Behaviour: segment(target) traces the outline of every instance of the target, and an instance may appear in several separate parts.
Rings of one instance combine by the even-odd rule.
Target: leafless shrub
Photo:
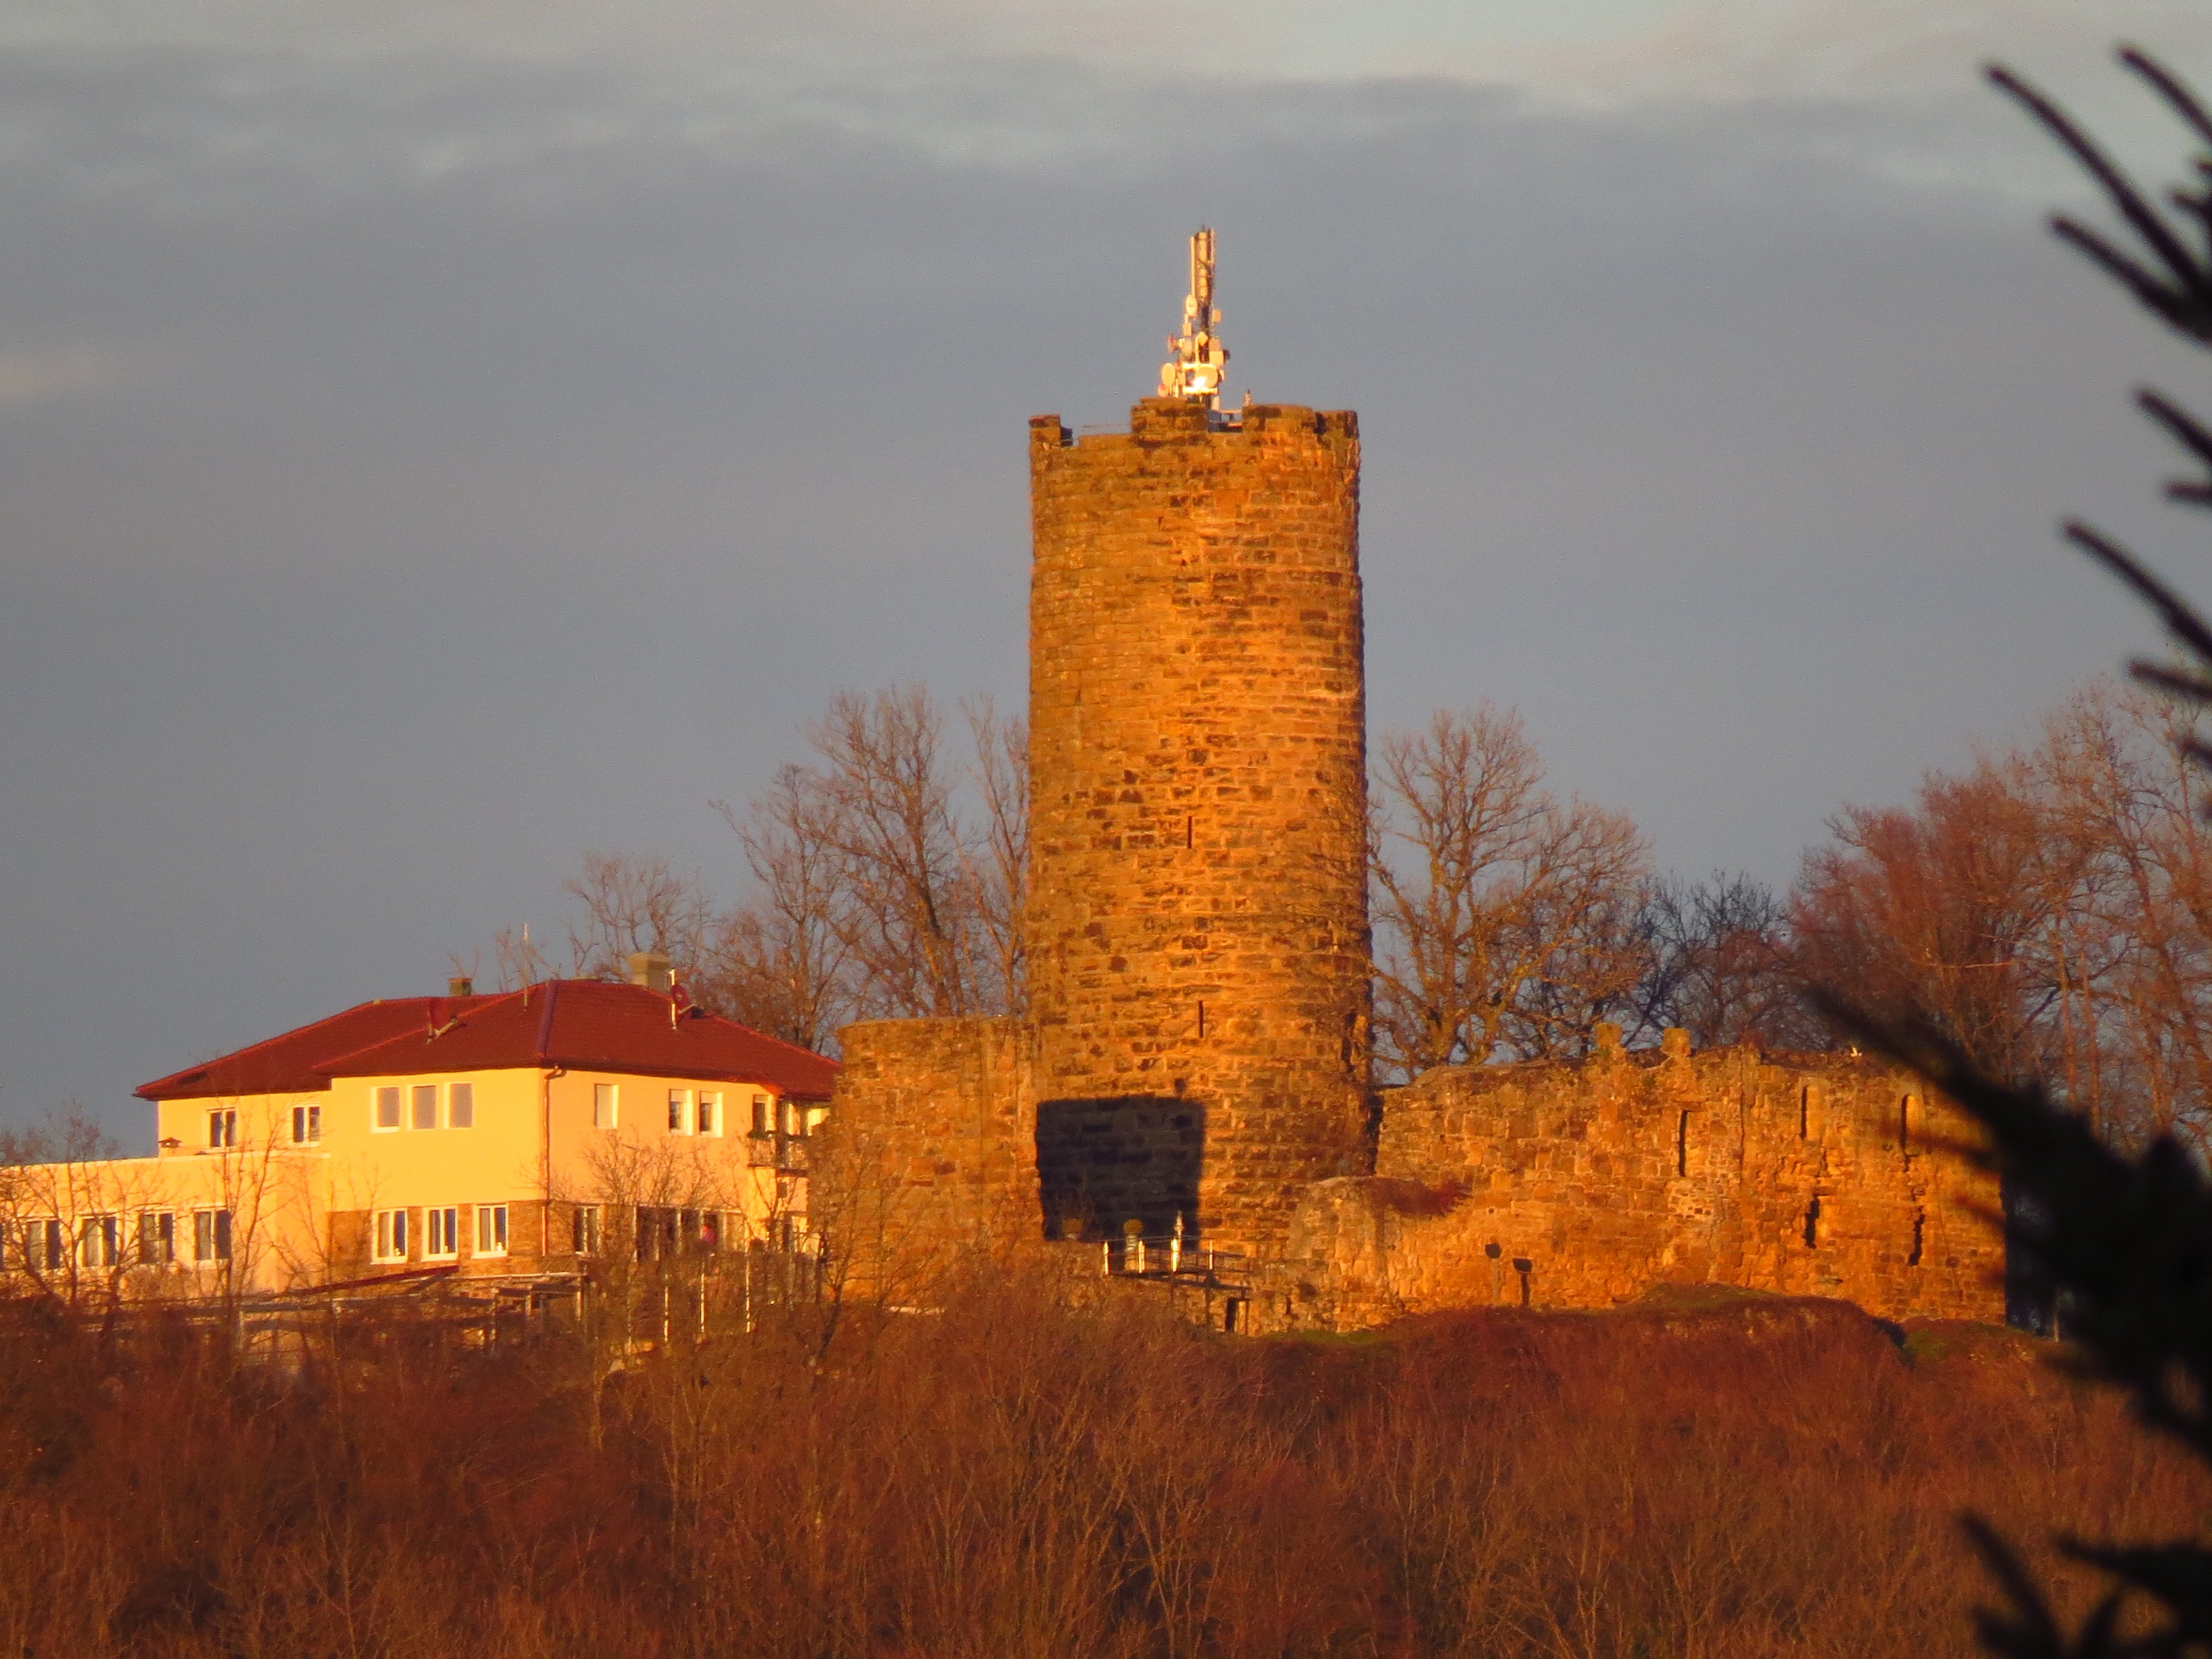
[[[1644,841],[1626,817],[1575,799],[1562,804],[1545,788],[1540,760],[1516,714],[1486,707],[1472,712],[1438,711],[1423,732],[1386,734],[1379,748],[1370,843],[1376,930],[1377,1055],[1383,1066],[1407,1077],[1439,1064],[1579,1051],[1595,1019],[1627,1002],[1646,969],[1637,910],[1648,866]]]

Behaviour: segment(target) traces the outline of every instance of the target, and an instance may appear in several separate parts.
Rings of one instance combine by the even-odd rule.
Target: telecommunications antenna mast
[[[1159,396],[1200,403],[1218,412],[1224,374],[1230,355],[1213,332],[1222,318],[1212,304],[1215,266],[1214,231],[1203,227],[1190,239],[1190,287],[1184,303],[1183,331],[1166,340],[1170,356],[1162,368]]]

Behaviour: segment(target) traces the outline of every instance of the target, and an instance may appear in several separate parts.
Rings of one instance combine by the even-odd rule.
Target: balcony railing
[[[810,1170],[809,1143],[806,1136],[755,1131],[748,1136],[747,1163],[750,1169],[772,1169],[782,1173],[805,1174]]]
[[[1179,1234],[1149,1237],[1131,1234],[1104,1239],[1099,1243],[1102,1275],[1151,1278],[1194,1277],[1210,1280],[1243,1273],[1248,1258],[1244,1252],[1214,1249],[1189,1243]]]

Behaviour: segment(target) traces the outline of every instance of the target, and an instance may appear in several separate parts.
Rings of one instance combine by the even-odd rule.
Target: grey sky
[[[733,848],[706,802],[758,787],[833,690],[921,677],[941,692],[1024,696],[1024,418],[1112,424],[1148,386],[1182,295],[1182,240],[1201,219],[1219,228],[1233,389],[1362,412],[1372,703],[1379,724],[1487,697],[1521,707],[1561,784],[1633,812],[1672,867],[1743,866],[1778,883],[1841,799],[1893,799],[2148,639],[2143,622],[2052,540],[2061,512],[2091,512],[2186,570],[2198,528],[2154,503],[2169,457],[2124,406],[2141,378],[2212,405],[2212,379],[2039,234],[2039,208],[2075,186],[2038,137],[1973,78],[1992,52],[2043,75],[2163,171],[2173,144],[2105,61],[2108,35],[2130,34],[2212,77],[2212,24],[2197,4],[1291,3],[1149,4],[407,5],[165,0],[148,6],[12,5],[0,26],[0,1118],[33,1117],[73,1093],[137,1145],[136,1082],[366,997],[422,992],[502,925],[553,924],[562,879],[587,848],[664,852],[734,889]]]

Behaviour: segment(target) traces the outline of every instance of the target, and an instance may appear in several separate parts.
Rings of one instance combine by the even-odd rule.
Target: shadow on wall
[[[1201,1103],[1178,1097],[1133,1096],[1041,1102],[1037,1110],[1036,1147],[1044,1236],[1048,1240],[1091,1241],[1121,1236],[1126,1221],[1136,1219],[1147,1237],[1169,1236],[1182,1216],[1190,1242],[1197,1242],[1199,1184],[1205,1148],[1206,1112]]]

